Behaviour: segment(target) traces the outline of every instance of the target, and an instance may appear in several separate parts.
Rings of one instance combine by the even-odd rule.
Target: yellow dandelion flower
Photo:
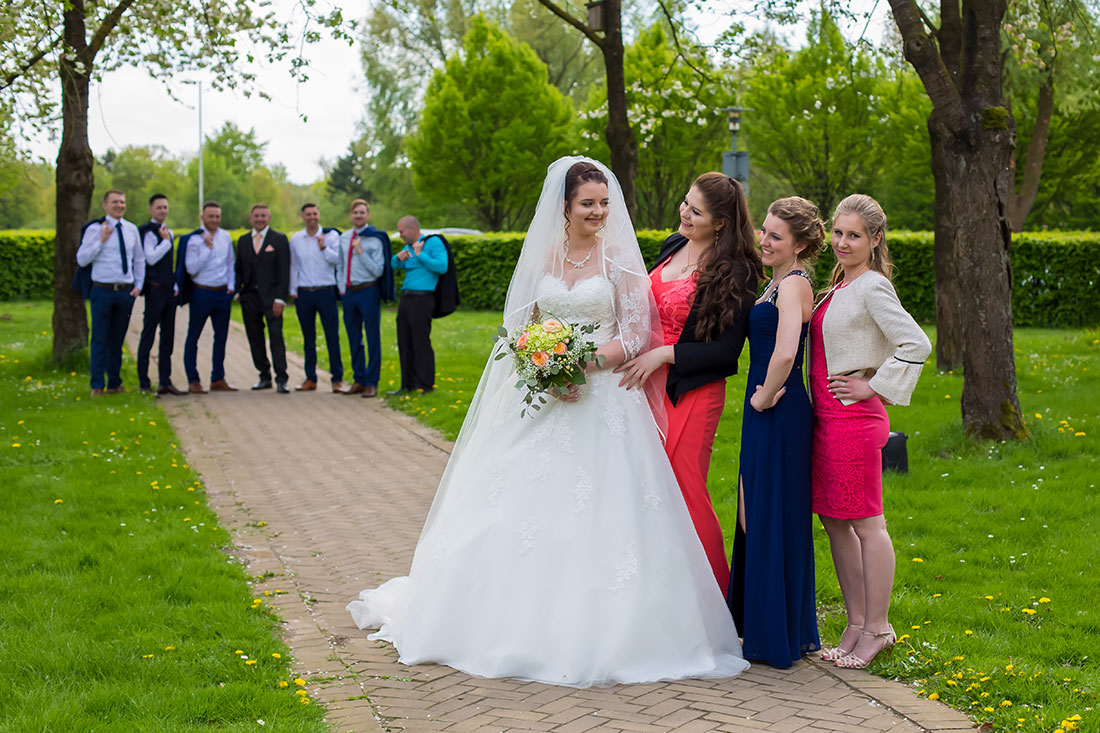
[[[63,503],[63,500],[59,498],[57,499],[55,499],[53,503],[55,504],[59,504]]]
[[[1037,610],[1029,608],[1025,608],[1020,610],[1027,615],[1035,615]]]
[[[247,660],[246,659],[245,664],[250,666],[254,665],[258,662],[255,660]]]
[[[931,700],[938,700],[940,697],[938,693],[934,692],[930,694],[929,693],[928,699]]]
[[[307,705],[311,704],[311,700],[307,697],[303,697],[299,699],[303,705]]]
[[[983,711],[991,713],[995,711],[993,707],[988,707],[988,706],[983,708]]]
[[[917,563],[924,563],[923,559],[919,557],[912,558],[912,562]]]
[[[1081,431],[1077,432],[1075,432],[1075,437],[1083,437],[1087,434],[1085,432]]]
[[[1042,419],[1042,417],[1043,417],[1041,413],[1035,413],[1034,415],[1035,419]]]
[[[309,695],[307,691],[303,689],[298,689],[295,694],[300,696],[304,696]]]
[[[1010,707],[1014,704],[1008,699],[1004,700],[1000,703],[1001,707]]]
[[[1050,603],[1051,599],[1047,597],[1041,597],[1038,602],[1041,603]]]
[[[281,658],[281,654],[277,653],[272,653],[271,656],[276,659],[280,659]]]
[[[171,645],[167,646],[165,648],[166,651],[172,651],[176,650],[176,647]]]
[[[280,680],[278,683],[278,687],[280,688],[284,688],[288,687],[288,682],[284,680]]]
[[[303,686],[307,683],[302,679],[297,677],[294,681],[295,684],[299,686]]]
[[[993,600],[993,596],[991,595],[987,595],[983,597],[986,600]]]
[[[914,625],[910,627],[912,628],[910,629],[916,630],[920,630],[922,626],[918,625]]]
[[[969,636],[969,635],[973,635],[973,631],[969,629],[966,629],[964,633]]]
[[[143,655],[143,658],[147,659],[155,657],[154,656],[154,654],[150,654]]]
[[[240,655],[244,654],[243,650],[242,650],[239,649],[234,652],[236,655]]]
[[[905,641],[905,640],[910,638],[910,634],[903,634],[902,636],[898,637],[897,641],[900,642]]]

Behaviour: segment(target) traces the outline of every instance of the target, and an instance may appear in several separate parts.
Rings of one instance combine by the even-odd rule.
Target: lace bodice
[[[566,322],[578,324],[599,323],[600,327],[589,337],[598,347],[618,336],[613,304],[614,290],[612,284],[600,274],[578,281],[571,289],[560,279],[547,274],[539,284],[537,301],[540,313],[544,316],[551,315]]]

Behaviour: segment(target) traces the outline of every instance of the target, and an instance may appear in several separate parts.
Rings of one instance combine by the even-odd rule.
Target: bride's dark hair
[[[734,322],[746,300],[755,296],[759,278],[763,276],[763,266],[755,245],[756,239],[742,187],[737,181],[721,173],[711,172],[700,175],[692,185],[701,195],[715,223],[721,225],[714,244],[701,256],[697,267],[695,304],[697,309],[696,339],[708,341]]]
[[[609,185],[606,177],[595,164],[587,161],[580,161],[571,166],[565,177],[565,183],[564,200],[567,207],[575,197],[578,189],[583,183],[594,182]]]

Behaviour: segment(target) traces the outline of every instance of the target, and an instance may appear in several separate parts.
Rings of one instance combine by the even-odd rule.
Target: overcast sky
[[[365,111],[364,79],[357,46],[327,38],[305,49],[311,68],[309,81],[298,85],[290,78],[287,65],[255,64],[251,69],[257,76],[256,87],[271,96],[270,102],[256,97],[246,98],[242,92],[211,92],[207,81],[213,76],[189,75],[176,81],[174,101],[160,82],[153,81],[144,72],[127,68],[108,74],[101,84],[92,85],[89,115],[89,137],[94,155],[100,157],[108,150],[131,146],[161,146],[174,155],[194,156],[198,146],[197,86],[181,82],[205,80],[203,99],[203,128],[208,136],[230,120],[243,129],[254,128],[260,141],[267,141],[266,164],[283,163],[292,182],[306,184],[324,176],[321,160],[333,161],[347,151]],[[708,42],[729,23],[723,12],[731,6],[748,5],[747,0],[715,0],[709,5],[716,13],[695,18],[701,40]],[[31,152],[52,162],[56,158],[57,140],[43,135],[31,143]],[[349,18],[364,12],[366,3],[337,0]],[[882,23],[885,3],[855,0],[852,5],[875,7],[876,23]],[[293,0],[276,0],[275,7],[293,7]]]

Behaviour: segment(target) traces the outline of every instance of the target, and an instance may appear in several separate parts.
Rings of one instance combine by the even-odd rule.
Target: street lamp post
[[[740,130],[741,116],[742,112],[755,110],[749,108],[729,107],[724,109],[728,114],[729,129],[732,139],[731,150],[723,152],[723,161],[722,170],[726,175],[740,181],[747,195],[749,187],[749,153],[745,151],[738,151],[738,134]]]

